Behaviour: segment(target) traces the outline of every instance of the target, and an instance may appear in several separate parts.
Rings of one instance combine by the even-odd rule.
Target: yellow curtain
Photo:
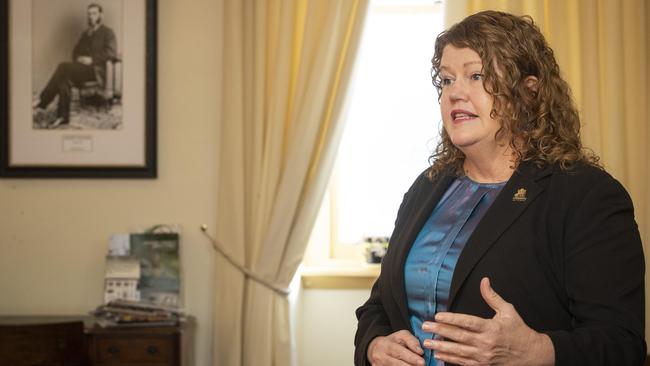
[[[223,96],[219,150],[216,236],[230,254],[251,272],[278,287],[285,288],[289,285],[300,263],[327,184],[342,126],[337,123],[367,7],[367,0],[223,0]],[[245,276],[220,257],[216,262],[213,364],[222,366],[255,365],[291,365],[296,363],[289,321],[289,308],[286,296],[272,290]]]
[[[541,29],[554,51],[564,77],[570,84],[581,115],[583,142],[600,156],[607,170],[625,186],[633,199],[636,217],[641,233],[647,261],[650,245],[650,149],[647,144],[650,139],[650,110],[648,62],[650,58],[650,3],[645,0],[449,0],[446,5],[446,26],[456,23],[466,16],[482,10],[499,10],[521,15],[530,15]],[[650,314],[650,305],[646,296],[646,314]],[[646,294],[650,293],[646,278]],[[650,335],[646,325],[646,339]]]

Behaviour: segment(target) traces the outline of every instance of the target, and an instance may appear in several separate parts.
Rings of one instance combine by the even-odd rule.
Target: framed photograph
[[[18,178],[153,178],[157,176],[156,102],[156,39],[157,25],[155,0],[0,0],[0,176]]]

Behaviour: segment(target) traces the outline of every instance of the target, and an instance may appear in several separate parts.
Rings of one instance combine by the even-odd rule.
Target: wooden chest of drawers
[[[0,324],[0,366],[8,362],[13,366],[49,365],[102,366],[192,366],[192,340],[193,318],[174,326],[161,326],[118,328],[103,328],[96,324],[92,317],[84,316],[1,316]]]
[[[106,329],[95,326],[88,331],[90,363],[97,366],[134,366],[138,365],[149,366],[181,366],[181,335],[182,329],[178,327],[151,327],[129,328],[112,328]]]

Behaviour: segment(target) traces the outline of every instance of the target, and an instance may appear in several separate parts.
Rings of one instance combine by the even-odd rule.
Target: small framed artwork
[[[0,0],[0,177],[23,178],[155,178],[157,174],[157,138],[156,35],[157,29],[156,0]]]

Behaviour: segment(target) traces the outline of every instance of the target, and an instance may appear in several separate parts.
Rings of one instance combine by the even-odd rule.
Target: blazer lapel
[[[534,173],[541,173],[538,177],[546,175],[550,170],[540,171],[530,164],[523,163],[513,174],[471,235],[457,262],[452,279],[449,297],[449,309],[453,305],[456,295],[471,271],[485,253],[511,224],[521,215],[528,206],[543,190],[542,186],[536,183]]]
[[[414,241],[436,205],[446,191],[449,186],[456,177],[449,175],[442,175],[435,184],[426,179],[427,185],[418,188],[418,192],[410,201],[412,209],[406,218],[405,228],[399,236],[399,248],[393,263],[396,272],[391,276],[392,280],[393,295],[403,317],[405,324],[409,324],[409,314],[405,289],[404,276],[404,267],[406,259]]]

